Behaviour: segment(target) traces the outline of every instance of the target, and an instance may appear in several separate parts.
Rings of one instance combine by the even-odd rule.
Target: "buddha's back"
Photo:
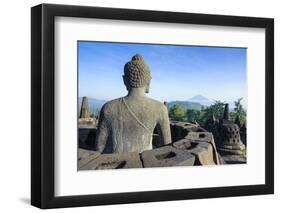
[[[125,85],[129,91],[126,97],[116,99],[108,102],[103,106],[100,114],[97,135],[95,145],[97,150],[104,153],[136,152],[142,152],[145,150],[152,149],[152,138],[154,129],[157,124],[159,124],[163,144],[171,143],[171,137],[169,123],[168,112],[166,106],[160,102],[146,97],[144,93],[148,93],[151,78],[148,66],[144,63],[143,58],[139,55],[135,55],[132,60],[125,65],[124,71],[125,75],[123,77]]]
[[[103,144],[101,139],[102,135],[97,134],[97,141],[99,149],[106,153],[135,152],[143,152],[141,151],[152,149],[152,138],[154,129],[156,125],[167,117],[167,110],[165,105],[155,100],[149,98],[143,97],[133,98],[127,97],[116,99],[105,104],[101,111],[101,115],[103,122],[99,125],[101,129],[102,128],[107,129],[108,132],[104,132],[104,136],[108,134],[106,144]]]

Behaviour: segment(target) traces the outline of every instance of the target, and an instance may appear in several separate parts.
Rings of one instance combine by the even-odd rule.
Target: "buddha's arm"
[[[96,139],[95,148],[96,151],[103,152],[105,148],[108,138],[109,132],[108,127],[105,116],[103,110],[101,110],[98,126]]]
[[[162,109],[161,107],[161,112],[159,122],[160,127],[163,139],[164,145],[167,144],[171,143],[172,142],[171,139],[170,125],[169,122],[168,111],[165,105],[163,105]]]

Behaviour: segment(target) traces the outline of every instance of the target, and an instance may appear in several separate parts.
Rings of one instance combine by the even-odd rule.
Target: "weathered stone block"
[[[95,145],[96,137],[96,129],[94,128],[79,128],[79,148],[88,149],[93,149]]]
[[[199,141],[208,142],[212,142],[213,138],[213,134],[209,132],[191,132],[184,138],[189,139],[193,141]]]
[[[96,151],[88,150],[79,148],[78,151],[78,169],[79,169],[91,161],[95,159],[100,156],[100,153]]]
[[[207,166],[208,165],[216,164],[220,164],[218,154],[212,133],[208,132],[191,132],[184,138],[186,139],[193,142],[193,144],[200,143],[200,147],[202,148],[207,146],[208,148],[208,152],[213,154],[206,155],[208,154],[203,154],[204,152],[201,153],[202,155],[197,157],[198,161],[196,162],[200,165],[207,165],[202,163],[206,163],[207,160],[208,162]],[[213,160],[211,161],[210,162],[211,157],[211,155]],[[198,149],[195,151],[197,152],[200,150]],[[206,143],[204,146],[204,142]],[[200,156],[200,160],[199,158]]]
[[[183,125],[181,125],[181,122],[174,121],[173,120],[170,124],[171,133],[172,141],[176,141],[180,139],[181,138],[182,138],[187,134],[183,135],[184,133],[184,131],[183,133],[184,129]]]
[[[96,128],[97,126],[97,120],[94,118],[79,118],[78,121],[78,127],[81,128]]]
[[[226,145],[219,147],[218,148],[218,149],[222,156],[226,155],[245,155],[246,151],[245,145],[241,143],[240,143],[235,146]]]
[[[175,141],[177,141],[185,137],[191,132],[202,132],[207,131],[201,127],[197,124],[187,122],[175,121],[171,121],[170,124],[172,139],[173,143]]]
[[[227,164],[245,164],[246,162],[246,155],[227,155],[222,157],[226,165]]]
[[[79,132],[78,130],[79,136],[79,140],[81,143],[85,143],[87,139],[91,129],[87,128],[79,128]]]
[[[165,146],[163,147],[151,150],[145,151],[141,154],[141,157],[143,161],[144,167],[160,167],[179,166],[193,166],[195,161],[195,157],[191,154],[183,151],[184,150],[177,149],[171,146]]]
[[[99,157],[91,161],[82,167],[81,166],[81,170],[95,170],[110,169],[114,169],[133,168],[142,168],[142,162],[141,162],[139,154],[135,152],[129,152],[127,153],[105,154],[100,155]]]
[[[201,141],[193,141],[189,139],[183,139],[179,141],[174,143],[173,146],[177,148],[185,151],[185,152],[193,154],[196,158],[195,163],[197,165],[215,165],[213,152],[213,148],[211,143],[209,143]]]
[[[88,97],[84,96],[82,100],[80,114],[80,116],[78,117],[83,118],[90,118],[91,114],[89,110],[89,104]]]

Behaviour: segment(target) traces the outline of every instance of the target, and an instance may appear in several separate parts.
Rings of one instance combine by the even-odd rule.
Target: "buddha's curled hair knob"
[[[150,70],[148,66],[144,61],[144,59],[141,55],[137,54],[132,57],[131,61],[127,62],[124,67],[124,73],[128,83],[131,88],[137,88],[146,86],[149,82],[150,82],[151,78]]]
[[[144,63],[144,58],[139,54],[137,54],[133,56],[131,60],[134,61],[139,61],[143,63]]]

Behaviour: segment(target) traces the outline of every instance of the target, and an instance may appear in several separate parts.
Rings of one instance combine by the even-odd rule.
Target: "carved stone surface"
[[[163,147],[156,147],[150,151],[145,151],[141,154],[141,158],[143,162],[143,167],[162,167],[166,166],[195,165],[215,165],[221,164],[224,162],[222,158],[219,159],[218,153],[217,153],[212,133],[206,132],[189,132],[188,135],[170,145],[167,145]],[[83,168],[84,170],[89,169],[95,169],[95,167],[90,168],[89,166]],[[108,165],[109,168],[116,166],[116,162],[114,165]],[[106,161],[107,158],[102,157],[103,161]],[[194,155],[194,163],[192,157],[189,156]],[[88,149],[92,149],[92,147],[85,147]],[[94,139],[88,135],[88,138],[92,138],[93,141]],[[102,155],[108,156],[108,154],[102,154]],[[241,162],[238,158],[239,162]],[[119,154],[122,155],[122,153]]]
[[[81,106],[80,113],[78,121],[78,127],[81,128],[92,128],[96,127],[96,118],[93,117],[91,112],[89,110],[88,97],[84,96],[82,100]]]
[[[80,114],[79,118],[90,118],[91,116],[91,114],[89,110],[88,97],[84,96],[82,100]]]
[[[141,168],[143,167],[138,153],[134,153],[130,152],[132,153],[128,153],[108,154],[103,154],[88,163],[80,168],[80,170],[94,170],[113,169],[133,168]]]
[[[79,128],[79,133],[78,131],[79,135],[79,143],[84,143],[82,144],[86,143],[88,137],[90,132],[92,129],[88,128]]]
[[[225,164],[245,164],[246,162],[246,155],[227,155],[222,157],[224,161]]]
[[[239,139],[240,135],[236,124],[226,119],[221,119],[220,121],[218,130],[224,132],[228,140],[224,140],[222,144],[219,148],[222,155],[218,154],[214,140],[213,134],[201,128],[197,125],[184,122],[179,122],[171,121],[170,125],[172,133],[177,140],[170,144],[163,146],[159,137],[154,135],[155,145],[153,150],[145,150],[141,153],[137,152],[124,152],[113,154],[100,154],[96,152],[89,151],[94,149],[93,143],[95,143],[95,128],[84,128],[79,129],[79,147],[89,150],[79,150],[78,157],[79,157],[78,162],[79,169],[83,170],[108,169],[152,167],[188,166],[203,165],[209,165],[246,163],[246,149],[243,150],[243,145]],[[161,133],[161,129],[158,125],[158,129]],[[138,143],[138,141],[134,141],[134,143]],[[140,144],[143,143],[141,139]],[[129,131],[133,131],[131,128]]]
[[[206,142],[200,141],[196,141],[188,139],[183,139],[179,141],[174,143],[173,146],[177,148],[185,151],[192,154],[196,157],[195,164],[196,165],[214,165],[218,164],[214,162],[215,158],[213,150],[212,144]]]
[[[124,83],[128,91],[128,95],[108,102],[102,107],[99,119],[96,144],[96,150],[103,153],[142,152],[153,148],[152,141],[153,132],[157,124],[161,130],[161,140],[163,145],[171,143],[171,135],[169,125],[168,111],[165,105],[160,102],[144,96],[149,92],[149,86],[151,78],[149,67],[145,63],[143,57],[139,55],[135,55],[124,67]]]
[[[191,132],[184,138],[196,143],[197,143],[201,145],[201,142],[208,143],[209,150],[212,150],[212,158],[214,163],[216,164],[220,164],[220,162],[216,146],[216,143],[215,145],[213,134],[209,132]],[[202,146],[204,146],[203,143]],[[200,162],[203,163],[202,161]],[[205,164],[201,164],[203,165]]]
[[[172,140],[173,142],[181,139],[188,135],[191,132],[202,132],[207,131],[198,125],[186,122],[175,121],[171,121],[170,124]]]
[[[96,120],[95,118],[79,118],[78,121],[78,127],[81,128],[96,128],[97,125]]]
[[[226,120],[230,120],[229,117],[229,104],[225,104],[224,114],[224,118],[222,119]]]
[[[245,122],[240,129],[240,136],[242,141],[245,145],[246,147],[247,143],[247,130]]]
[[[124,73],[128,81],[129,85],[131,88],[135,88],[146,87],[148,83],[149,83],[151,79],[151,75],[150,70],[148,66],[144,61],[143,57],[141,55],[137,54],[132,57],[132,60],[126,63],[124,69]]]
[[[90,150],[94,150],[94,147],[96,135],[96,129],[94,128],[79,128],[78,132],[79,134],[79,148],[89,149]]]
[[[191,154],[184,151],[180,149],[178,149],[172,146],[166,146],[148,151],[144,151],[141,155],[144,167],[159,167],[178,166],[193,166],[195,161],[195,157]]]
[[[79,148],[78,151],[78,169],[79,169],[84,166],[91,161],[95,159],[100,156],[100,153],[96,151],[93,151]]]
[[[229,117],[228,113],[229,109],[227,103],[225,106],[224,118],[219,122],[217,130],[217,148],[220,152],[221,154],[226,155],[230,154],[233,155],[244,155],[246,150],[245,146],[242,142],[240,136],[240,129],[238,125],[228,119]]]
[[[211,142],[214,140],[213,137],[212,133],[208,132],[191,132],[184,138],[196,141],[200,141],[212,143]]]

